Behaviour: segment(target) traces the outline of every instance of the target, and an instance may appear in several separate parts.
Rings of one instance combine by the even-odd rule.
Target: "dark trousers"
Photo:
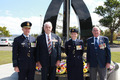
[[[35,62],[26,62],[28,63],[21,64],[19,67],[20,72],[18,72],[18,80],[34,80],[35,70]]]
[[[56,66],[49,66],[47,67],[42,67],[41,71],[42,69],[42,80],[55,80],[56,70]]]
[[[18,80],[34,80],[35,69],[30,69],[32,70],[28,69],[21,69],[19,73],[18,74]]]

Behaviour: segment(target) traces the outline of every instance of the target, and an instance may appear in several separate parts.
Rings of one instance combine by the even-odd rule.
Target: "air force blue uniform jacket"
[[[65,50],[67,57],[67,68],[68,80],[83,80],[83,59],[82,58],[84,50],[83,41],[78,39],[77,38],[74,44],[74,41],[71,39],[69,40],[65,43]]]
[[[35,68],[36,64],[35,63],[35,49],[36,41],[34,37],[30,36],[29,35],[29,40],[25,38],[25,37],[22,33],[22,35],[15,38],[13,44],[13,52],[12,50],[13,56],[13,67],[18,67],[20,72],[18,72],[18,76],[19,74],[18,79],[19,80],[26,80],[27,77],[27,80],[34,80]]]
[[[12,50],[13,54],[13,67],[14,67],[18,66],[19,68],[19,66],[24,67],[27,65],[27,61],[29,61],[30,59],[31,63],[34,63],[35,61],[35,49],[36,39],[34,37],[30,36],[29,37],[29,42],[27,41],[23,34],[22,35],[15,38],[13,44],[13,52]]]
[[[109,41],[107,37],[103,36],[99,36],[99,45],[97,49],[95,49],[94,37],[90,37],[87,41],[87,63],[90,63],[90,67],[95,67],[100,66],[101,68],[105,68],[106,64],[106,63],[110,63],[111,61],[111,54],[110,50]]]

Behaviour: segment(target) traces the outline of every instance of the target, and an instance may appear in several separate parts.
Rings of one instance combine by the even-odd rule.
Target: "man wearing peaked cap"
[[[71,39],[67,41],[66,40],[65,47],[65,51],[67,55],[67,68],[68,80],[83,80],[83,62],[82,57],[84,49],[83,42],[82,40],[77,39],[78,34],[78,30],[73,28],[70,30],[71,34],[70,33]]]
[[[35,55],[36,39],[28,34],[30,34],[30,32],[32,24],[31,22],[27,21],[25,23],[24,21],[21,25],[23,33],[23,34],[15,38],[13,44],[13,48],[12,52],[13,54],[12,60],[13,58],[13,66],[15,71],[18,72],[18,80],[34,80],[35,66]]]
[[[32,23],[28,21],[24,22],[21,24],[22,29],[24,27],[25,28],[26,27],[30,28],[32,25]]]

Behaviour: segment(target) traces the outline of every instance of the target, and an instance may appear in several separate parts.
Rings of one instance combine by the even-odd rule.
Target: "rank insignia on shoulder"
[[[76,50],[82,50],[82,45],[77,45],[76,48]]]

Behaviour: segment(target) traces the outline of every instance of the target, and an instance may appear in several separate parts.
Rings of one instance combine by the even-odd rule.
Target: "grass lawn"
[[[12,52],[10,51],[0,51],[0,66],[2,64],[11,63],[12,61]]]
[[[120,44],[120,41],[114,40],[113,43],[118,44]]]
[[[3,64],[11,63],[12,61],[12,52],[10,51],[0,51],[0,65]],[[120,52],[112,52],[111,57],[112,55],[112,61],[114,61],[120,63]]]
[[[112,61],[120,63],[120,52],[112,52],[111,55]]]

